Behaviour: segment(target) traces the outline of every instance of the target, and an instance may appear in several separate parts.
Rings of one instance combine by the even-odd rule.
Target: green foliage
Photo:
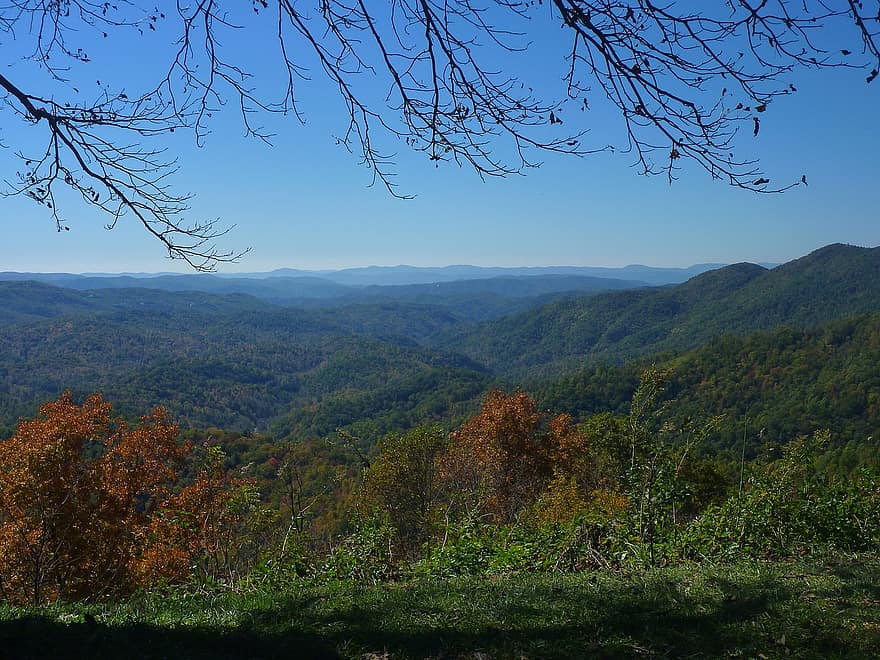
[[[693,450],[711,434],[721,421],[715,418],[700,426],[690,422],[682,427],[676,427],[667,420],[666,407],[661,399],[671,372],[650,368],[643,373],[640,384],[633,396],[628,422],[628,434],[631,445],[631,461],[624,478],[625,492],[629,497],[640,544],[642,559],[652,566],[658,561],[658,554],[668,555],[674,551],[679,522],[678,515],[685,503],[692,498],[690,485],[682,476],[683,468]]]
[[[316,552],[306,535],[289,526],[283,537],[267,548],[263,560],[232,586],[240,590],[269,591],[292,588],[314,582],[320,571],[324,558]]]
[[[781,329],[740,338],[728,336],[676,357],[657,359],[658,366],[672,371],[666,387],[673,400],[666,406],[666,418],[679,426],[687,420],[724,415],[725,423],[717,428],[705,449],[725,451],[731,461],[739,458],[745,431],[747,458],[754,458],[762,450],[819,428],[831,429],[835,439],[822,462],[828,472],[843,477],[861,465],[878,465],[880,437],[880,373],[874,366],[880,362],[880,314],[843,319],[812,330]],[[541,407],[563,411],[581,419],[605,410],[621,415],[638,384],[638,374],[644,363],[633,362],[617,369],[599,366],[535,385],[535,397]]]
[[[392,579],[398,573],[394,563],[393,542],[395,531],[388,521],[379,515],[356,520],[352,532],[331,549],[325,563],[321,569],[319,576],[320,580],[339,580],[370,583],[374,584]]]
[[[424,552],[424,559],[416,566],[417,573],[438,578],[468,575],[483,575],[488,573],[494,553],[501,547],[499,535],[503,535],[504,528],[480,523],[475,516],[469,516],[457,522],[449,523],[444,531],[442,542],[436,547],[429,545]]]
[[[815,470],[815,457],[829,441],[828,433],[818,433],[813,436],[799,438],[786,447],[781,459],[754,468],[741,493],[734,494],[721,505],[710,507],[688,528],[685,541],[686,551],[694,556],[709,558],[770,557],[794,556],[828,548],[846,551],[875,550],[880,547],[880,475],[875,471],[863,470],[852,479],[830,481]]]
[[[400,539],[407,545],[418,545],[431,530],[434,510],[438,503],[438,485],[436,481],[436,457],[447,445],[447,435],[438,427],[419,427],[404,434],[387,436],[379,443],[378,454],[364,474],[363,498],[366,503],[380,508],[386,512]]]
[[[278,435],[298,437],[312,436],[325,437],[333,434],[341,428],[372,444],[388,433],[399,433],[418,426],[443,421],[447,427],[461,421],[463,417],[476,409],[479,397],[491,381],[489,376],[466,368],[447,366],[438,366],[423,369],[411,375],[404,375],[390,382],[357,388],[346,385],[340,380],[338,390],[329,392],[316,401],[311,401],[293,408],[274,423],[273,428]],[[341,358],[344,367],[350,370],[357,367],[354,363],[344,363],[344,354]],[[327,374],[320,372],[316,376],[323,382]],[[309,390],[312,382],[303,382],[304,390]]]
[[[486,524],[471,516],[446,526],[441,540],[425,547],[423,559],[415,565],[414,574],[434,578],[445,578],[467,576],[491,576],[537,572],[553,572],[564,573],[615,567],[628,562],[627,548],[631,546],[623,527],[614,520],[596,520],[592,515],[578,516],[567,523],[534,525],[526,523],[511,525]]]

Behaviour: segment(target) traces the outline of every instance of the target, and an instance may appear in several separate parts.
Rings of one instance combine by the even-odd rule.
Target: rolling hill
[[[877,385],[863,366],[876,363],[870,327],[880,309],[880,249],[832,245],[772,270],[755,264],[737,264],[702,273],[677,286],[630,289],[585,295],[557,288],[609,284],[563,274],[363,288],[351,302],[304,306],[276,305],[244,293],[211,293],[140,288],[68,289],[30,281],[0,281],[0,425],[9,430],[19,417],[34,414],[39,404],[69,387],[80,395],[100,389],[125,415],[141,414],[156,404],[166,405],[186,426],[272,431],[277,437],[327,435],[344,426],[370,443],[387,431],[404,429],[421,422],[448,421],[473,411],[483,393],[494,382],[538,392],[546,407],[580,413],[620,409],[630,397],[640,366],[655,360],[676,365],[682,413],[727,412],[738,429],[746,416],[780,437],[841,419],[840,429],[853,437],[870,431]],[[485,322],[474,322],[496,301],[490,316],[504,308],[526,310]],[[833,341],[851,321],[856,324],[851,343]],[[837,352],[823,353],[823,345],[839,345]],[[136,278],[140,285],[169,280]]]
[[[565,376],[526,384],[526,389],[534,393],[542,409],[567,412],[580,419],[605,410],[625,414],[643,368],[652,363],[670,370],[668,416],[677,421],[724,415],[724,422],[712,436],[715,449],[741,448],[744,438],[751,457],[761,448],[784,443],[794,437],[821,429],[831,429],[836,446],[851,443],[856,446],[880,447],[880,359],[880,313],[850,317],[809,329],[778,328],[742,336],[726,336],[677,355],[654,355],[615,367],[603,366],[584,368]],[[872,462],[880,462],[880,455],[875,455]]]
[[[833,245],[771,270],[752,264],[736,264],[701,274],[678,286],[604,293],[587,298],[554,302],[535,309],[468,328],[452,328],[435,339],[434,346],[460,352],[486,365],[494,372],[512,378],[569,371],[583,365],[598,362],[620,363],[624,360],[665,351],[678,351],[694,348],[724,334],[741,334],[783,326],[803,328],[815,326],[852,314],[880,311],[880,249]]]

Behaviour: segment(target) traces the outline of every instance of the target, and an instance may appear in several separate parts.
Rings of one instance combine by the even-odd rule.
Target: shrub
[[[791,556],[824,549],[852,551],[874,550],[880,547],[880,480],[875,472],[864,470],[851,480],[829,482],[812,467],[819,451],[829,440],[828,433],[820,432],[811,437],[798,438],[787,447],[781,459],[757,468],[749,478],[743,491],[719,505],[710,507],[688,527],[685,542],[687,553],[692,556],[709,558],[770,557]]]
[[[386,518],[380,515],[375,515],[355,521],[354,531],[344,538],[342,542],[332,548],[321,572],[320,578],[327,580],[350,580],[375,584],[396,577],[397,573],[394,563],[393,542],[396,531]]]

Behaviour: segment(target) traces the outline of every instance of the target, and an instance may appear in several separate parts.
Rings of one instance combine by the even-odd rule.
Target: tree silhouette
[[[738,156],[734,136],[741,126],[758,136],[762,116],[775,97],[796,92],[789,75],[803,68],[862,67],[871,83],[880,69],[880,2],[851,0],[731,0],[716,3],[588,0],[391,0],[383,3],[348,0],[222,2],[218,0],[179,1],[168,7],[131,0],[8,0],[0,9],[0,39],[17,64],[0,74],[4,106],[20,121],[38,126],[44,147],[33,152],[17,151],[24,163],[7,193],[27,195],[48,209],[60,230],[66,228],[56,197],[64,186],[110,215],[109,227],[130,213],[175,256],[204,271],[240,255],[219,250],[214,242],[226,231],[213,221],[188,223],[184,216],[189,197],[170,186],[176,162],[164,154],[162,135],[186,128],[202,143],[214,113],[226,104],[237,106],[247,135],[267,141],[271,137],[258,123],[265,113],[289,114],[302,121],[300,83],[324,74],[349,117],[336,141],[362,158],[377,180],[396,195],[387,143],[398,140],[431,159],[468,165],[482,176],[503,176],[535,166],[542,151],[582,154],[615,148],[588,135],[592,105],[604,105],[618,112],[626,135],[624,147],[644,174],[664,174],[672,180],[686,160],[736,187],[763,192],[781,191],[791,184],[773,186],[754,160]],[[176,44],[129,79],[100,82],[98,98],[75,85],[90,76],[90,46],[120,33]],[[541,53],[568,44],[555,69],[545,70]],[[527,73],[540,65],[542,73],[533,81]],[[562,79],[557,93],[545,81]]]

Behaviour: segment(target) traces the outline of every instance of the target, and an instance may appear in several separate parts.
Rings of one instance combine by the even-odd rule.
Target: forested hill
[[[222,306],[228,312],[238,307],[254,309],[256,300],[275,305],[307,309],[335,309],[357,305],[412,303],[435,305],[459,316],[461,320],[486,320],[526,310],[555,299],[595,294],[599,292],[647,287],[643,281],[560,273],[536,275],[485,277],[477,279],[402,285],[346,285],[324,278],[300,276],[296,277],[235,278],[204,274],[143,276],[85,276],[62,274],[34,274],[0,273],[0,302],[8,312],[0,320],[0,324],[32,317],[47,317],[82,311],[107,311],[135,305],[172,312],[181,304]],[[245,298],[253,298],[248,306]]]
[[[451,328],[435,345],[460,352],[509,377],[520,378],[537,373],[549,375],[599,361],[611,363],[659,352],[694,348],[724,334],[742,334],[781,326],[812,327],[852,314],[880,311],[880,249],[833,245],[771,270],[752,264],[737,264],[702,274],[679,286],[608,293],[586,298],[556,302],[520,314],[488,322],[473,328]]]
[[[834,439],[851,443],[853,452],[873,450],[880,444],[880,313],[842,319],[810,330],[781,328],[740,337],[726,336],[676,356],[652,356],[617,367],[603,366],[584,368],[565,376],[525,384],[526,389],[535,394],[541,409],[568,412],[578,419],[607,410],[624,414],[638,383],[640,373],[649,363],[670,371],[668,416],[677,421],[724,415],[724,422],[712,435],[717,448],[741,447],[744,436],[750,453],[765,445],[781,444],[798,435],[821,429],[831,429]],[[867,462],[850,455],[848,468]]]
[[[142,300],[138,291],[119,290],[120,304],[108,310],[55,314],[61,309],[78,309],[69,298],[50,290],[55,306],[41,307],[33,300],[25,308],[26,320],[0,324],[0,418],[7,426],[21,415],[32,415],[40,403],[71,387],[78,395],[100,390],[123,411],[141,412],[159,404],[167,406],[186,425],[251,429],[265,425],[294,406],[307,404],[335,391],[355,392],[393,385],[417,375],[450,369],[465,371],[465,380],[484,384],[483,368],[464,357],[418,346],[420,338],[460,321],[442,309],[421,305],[353,306],[337,310],[306,310],[278,308],[245,296],[213,296],[151,292]],[[153,294],[166,303],[163,309],[146,304]],[[39,290],[26,285],[28,294]],[[468,391],[468,399],[480,393]]]
[[[67,316],[87,316],[139,312],[172,315],[196,310],[202,314],[225,315],[257,312],[272,307],[251,296],[240,294],[217,295],[187,292],[171,292],[147,288],[103,289],[81,291],[59,287],[36,281],[0,281],[0,327],[20,323],[59,318]]]
[[[485,280],[475,288],[466,283],[380,287],[383,296],[394,290],[398,298],[375,303],[303,308],[274,305],[248,295],[132,289],[71,290],[34,282],[0,282],[0,432],[9,431],[21,416],[33,416],[39,405],[70,387],[78,397],[99,389],[124,414],[141,414],[155,405],[166,405],[184,426],[271,430],[280,437],[325,436],[344,426],[370,443],[386,432],[439,421],[450,423],[474,411],[481,396],[493,383],[543,392],[548,408],[581,412],[617,408],[629,400],[639,365],[677,355],[686,400],[699,401],[694,411],[735,410],[738,416],[756,418],[763,408],[745,402],[765,401],[779,435],[823,425],[838,415],[853,435],[865,431],[870,391],[852,389],[858,381],[873,387],[862,366],[878,362],[869,345],[857,340],[843,353],[822,354],[821,339],[809,335],[791,344],[797,332],[863,313],[880,312],[880,250],[835,245],[771,270],[752,264],[738,264],[707,272],[677,286],[618,291],[589,296],[565,294],[566,298],[491,322],[475,323],[490,299],[511,306],[537,304],[550,280],[539,278],[526,281]],[[784,374],[776,389],[749,390],[752,366],[757,373]],[[605,378],[598,390],[564,386],[560,379],[572,374],[590,381]],[[798,389],[798,373],[808,382],[849,384],[831,392]],[[769,339],[746,339],[752,332],[781,329]],[[727,386],[713,389],[710,372],[728,377]],[[639,359],[621,371],[614,366]],[[785,349],[763,350],[775,342]],[[797,418],[786,422],[785,409]]]

